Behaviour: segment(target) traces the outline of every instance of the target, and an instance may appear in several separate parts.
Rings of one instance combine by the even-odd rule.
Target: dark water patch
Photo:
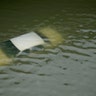
[[[11,71],[21,73],[27,74],[31,74],[33,73],[21,70],[10,68]]]
[[[51,76],[53,74],[49,74],[48,74],[41,73],[37,75],[41,76]]]
[[[6,72],[2,70],[1,72],[0,70],[0,74],[8,74]]]
[[[70,84],[68,83],[64,83],[64,86],[70,86]]]

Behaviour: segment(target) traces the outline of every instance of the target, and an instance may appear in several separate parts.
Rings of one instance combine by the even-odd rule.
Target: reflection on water
[[[53,15],[51,15],[50,11],[47,10],[47,16],[46,14],[41,16],[37,12],[37,16],[35,10],[34,12],[37,17],[34,17],[34,21],[33,18],[29,11],[24,11],[28,13],[29,13],[27,19],[25,19],[26,16],[22,18],[22,19],[18,17],[17,13],[20,14],[21,11],[24,15],[25,14],[22,9],[17,11],[18,8],[16,6],[16,13],[11,10],[11,11],[15,13],[12,19],[10,14],[8,18],[3,14],[6,17],[1,17],[4,18],[9,19],[14,21],[14,17],[19,22],[14,22],[14,28],[12,24],[8,25],[5,26],[6,30],[10,30],[4,34],[5,30],[4,28],[0,28],[0,37],[4,37],[4,39],[0,38],[0,40],[4,40],[6,36],[11,37],[18,34],[22,34],[24,32],[28,32],[32,30],[34,31],[45,27],[46,26],[50,26],[55,27],[55,28],[60,34],[63,38],[64,42],[58,44],[58,46],[52,48],[49,47],[38,50],[39,49],[32,51],[31,49],[30,52],[24,52],[19,56],[15,58],[14,59],[14,63],[9,66],[0,66],[0,96],[27,96],[59,96],[95,96],[96,94],[96,85],[95,87],[96,81],[96,75],[95,77],[96,69],[96,59],[95,61],[96,53],[96,16],[95,12],[96,10],[95,8],[91,8],[89,9],[85,7],[86,8],[79,7],[81,8],[75,8],[71,6],[69,7],[62,7],[59,11],[55,9],[57,8],[57,7],[53,9],[55,11]],[[25,7],[30,9],[31,8],[30,4],[29,7]],[[42,13],[45,12],[42,7]],[[17,18],[15,17],[14,16],[17,14]],[[58,38],[54,39],[55,40],[59,40]],[[12,28],[8,27],[12,25]],[[24,5],[21,7],[24,8]],[[6,10],[9,12],[7,8]],[[48,14],[49,11],[49,16]]]

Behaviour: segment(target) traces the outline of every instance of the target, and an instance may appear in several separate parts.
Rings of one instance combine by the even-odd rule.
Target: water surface
[[[12,37],[18,36],[18,35],[32,31],[39,30],[40,28],[44,28],[47,26],[53,27],[61,34],[65,41],[58,45],[54,48],[47,48],[40,50],[37,51],[39,52],[33,52],[32,50],[28,53],[29,52],[24,52],[18,57],[14,58],[14,62],[12,64],[4,66],[0,66],[0,96],[55,96],[95,96],[96,94],[96,12],[95,3],[91,1],[85,2],[81,0],[83,2],[59,2],[56,0],[56,2],[51,1],[46,1],[42,0],[42,2],[38,1],[23,2],[17,1],[19,2],[6,2],[2,1],[0,4],[0,40],[1,42],[6,40]]]

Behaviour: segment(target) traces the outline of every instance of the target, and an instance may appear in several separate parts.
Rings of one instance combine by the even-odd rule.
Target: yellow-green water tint
[[[50,47],[55,47],[62,43],[64,40],[65,39],[61,36],[60,32],[59,32],[54,28],[47,26],[49,27],[43,27],[39,29],[38,28],[38,32],[39,32],[48,38],[48,39],[50,43]]]
[[[4,65],[9,64],[12,62],[12,58],[9,58],[0,48],[0,66]]]

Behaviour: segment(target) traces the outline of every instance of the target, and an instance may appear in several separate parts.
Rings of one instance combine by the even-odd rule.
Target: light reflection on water
[[[84,13],[78,9],[79,10],[77,13],[77,8],[75,11],[71,12],[71,8],[69,8],[65,10],[62,10],[56,14],[45,20],[43,21],[45,22],[40,23],[39,19],[34,20],[34,22],[37,22],[41,24],[34,24],[33,28],[32,29],[31,25],[23,24],[21,25],[22,27],[15,26],[17,27],[9,30],[11,30],[10,34],[14,29],[14,32],[16,33],[12,33],[12,37],[15,34],[20,32],[24,30],[26,31],[33,30],[37,30],[40,28],[47,26],[54,26],[57,30],[63,36],[64,40],[65,41],[54,48],[46,48],[42,50],[38,50],[38,52],[33,52],[32,50],[29,52],[24,52],[18,57],[14,58],[14,61],[12,65],[8,66],[0,66],[0,96],[27,96],[33,95],[36,96],[54,96],[52,95],[59,96],[65,96],[63,95],[70,96],[95,96],[96,94],[96,85],[95,87],[96,81],[95,73],[96,71],[96,59],[95,61],[96,53],[96,30],[95,25],[96,19],[96,15],[92,13],[87,13],[88,9],[85,9],[86,12]],[[5,35],[2,32],[1,36]]]

